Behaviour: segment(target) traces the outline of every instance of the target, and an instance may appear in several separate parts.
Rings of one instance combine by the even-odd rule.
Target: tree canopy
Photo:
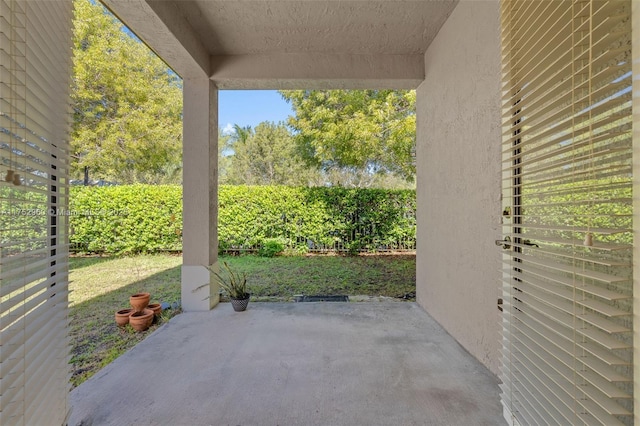
[[[73,36],[74,72],[72,92],[73,122],[71,138],[72,158],[71,176],[78,178],[85,167],[89,167],[91,177],[122,183],[180,183],[182,167],[182,81],[153,53],[100,4],[87,0],[75,0],[75,12]],[[415,91],[371,90],[311,91],[282,91],[281,96],[293,105],[294,116],[289,117],[287,124],[264,122],[254,128],[235,126],[233,134],[219,134],[220,183],[253,185],[260,184],[403,188],[413,181],[415,170],[413,155],[415,143]]]
[[[399,176],[411,182],[415,175],[414,153],[415,149],[415,91],[377,90],[299,90],[297,91],[280,91],[283,98],[292,104],[295,115],[290,117],[288,123],[295,132],[295,139],[297,150],[306,163],[319,168],[325,172],[340,170],[356,175],[371,174]]]
[[[115,181],[121,183],[170,183],[179,182],[181,178],[182,150],[182,92],[180,79],[152,52],[141,42],[125,31],[123,25],[101,5],[87,0],[75,0],[75,12],[73,33],[74,71],[72,91],[73,121],[71,143],[73,159],[72,176],[80,176],[84,167],[88,165],[92,177]]]
[[[219,140],[226,145],[222,150],[222,161],[225,166],[220,183],[250,185],[280,185],[303,186],[313,184],[312,180],[317,173],[307,167],[299,158],[296,153],[292,135],[283,122],[275,123],[266,121],[257,125],[255,129],[248,127],[234,126],[234,133]]]

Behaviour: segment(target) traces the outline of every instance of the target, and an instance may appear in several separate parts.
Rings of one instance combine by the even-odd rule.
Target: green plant
[[[247,279],[245,271],[241,274],[234,271],[225,260],[223,263],[223,268],[224,272],[220,273],[216,271],[213,267],[207,266],[207,268],[216,278],[221,288],[228,294],[230,298],[237,299],[245,299],[249,297],[249,294],[247,290]]]
[[[298,246],[292,247],[285,247],[284,251],[283,251],[282,255],[288,257],[302,256],[306,255],[309,251],[308,247],[299,245]]]
[[[285,243],[282,239],[278,238],[271,238],[266,240],[265,240],[258,252],[258,255],[264,257],[273,257],[281,253],[285,250]]]

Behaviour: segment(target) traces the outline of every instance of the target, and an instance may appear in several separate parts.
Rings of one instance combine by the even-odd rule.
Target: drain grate
[[[295,298],[295,302],[348,302],[350,298],[346,295],[316,295],[312,296],[304,295],[296,295]]]

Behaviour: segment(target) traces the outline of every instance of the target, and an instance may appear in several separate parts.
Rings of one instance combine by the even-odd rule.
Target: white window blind
[[[633,423],[632,306],[632,239],[631,32],[631,1],[550,1],[504,0],[501,5],[503,76],[503,234],[503,289],[501,390],[507,419],[522,425],[570,424],[613,425]]]
[[[66,208],[68,204],[67,170],[68,166],[67,142],[70,111],[68,92],[70,84],[71,32],[72,1],[32,1],[0,0],[0,425],[62,425],[66,418],[69,383],[67,324],[68,244]]]

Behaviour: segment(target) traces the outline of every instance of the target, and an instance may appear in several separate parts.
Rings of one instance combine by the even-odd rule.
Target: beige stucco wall
[[[497,307],[500,284],[500,251],[493,241],[500,238],[500,166],[500,74],[499,1],[462,1],[456,8],[425,55],[425,80],[417,90],[418,137],[417,144],[417,169],[418,225],[417,300],[440,324],[470,352],[494,372],[498,372],[499,314]]]

